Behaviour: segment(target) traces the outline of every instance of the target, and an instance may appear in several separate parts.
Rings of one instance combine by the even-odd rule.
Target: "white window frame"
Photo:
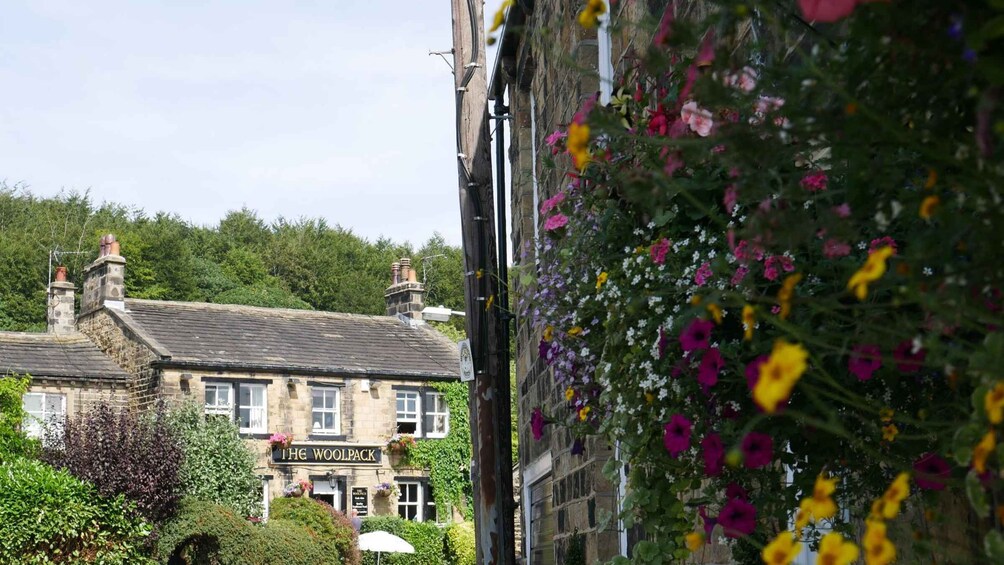
[[[395,403],[396,414],[395,429],[401,422],[411,423],[415,423],[415,428],[414,437],[422,437],[422,395],[416,390],[396,390]],[[406,410],[403,412],[397,409],[397,403],[401,401],[402,396],[406,397]],[[407,410],[407,401],[413,397],[415,404],[414,412]],[[410,416],[402,417],[402,414],[414,414],[413,418]]]
[[[62,437],[62,427],[66,417],[66,397],[65,393],[41,392],[26,392],[22,397],[22,408],[26,414],[24,429],[26,436],[44,440],[46,429],[51,428],[58,430],[57,436]],[[30,397],[39,397],[41,404],[41,412],[27,411],[26,400]],[[60,411],[56,413],[48,413],[47,408],[48,401],[52,398],[58,398],[60,402]]]
[[[204,413],[207,415],[218,415],[225,416],[233,422],[234,417],[234,393],[232,383],[216,382],[206,382],[204,385]],[[211,388],[215,391],[215,398],[216,402],[212,405],[206,402],[206,395]],[[228,404],[219,404],[220,393],[221,390],[225,390],[229,400]]]
[[[263,510],[262,520],[267,522],[269,517],[270,507],[270,480],[266,475],[261,477],[262,482]]]
[[[422,483],[417,481],[398,481],[398,486],[400,494],[397,505],[398,516],[408,520],[401,513],[402,506],[415,507],[415,517],[413,521],[422,522],[424,515],[424,498],[423,494]],[[416,499],[404,501],[406,489],[414,486]]]
[[[424,397],[423,425],[427,417],[431,417],[431,424],[428,429],[422,428],[426,438],[443,438],[449,433],[450,427],[450,418],[449,407],[446,401],[446,397],[444,393],[436,391],[426,391]],[[436,421],[436,417],[443,417],[443,429],[437,430]]]
[[[532,565],[532,505],[531,495],[532,487],[553,473],[553,458],[549,449],[526,467],[523,473],[522,484],[523,495],[521,500],[524,505],[522,510],[523,518],[523,554],[526,558],[527,565]]]
[[[314,435],[341,435],[340,417],[341,391],[339,387],[319,387],[312,387],[311,394],[311,428],[310,433]],[[334,428],[314,427],[314,415],[318,413],[322,415],[321,421],[323,426],[323,414],[333,414]],[[322,400],[322,408],[318,408],[314,406],[314,395],[320,393]],[[333,408],[326,407],[326,401],[329,394],[334,394]]]
[[[249,409],[249,420],[254,421],[254,411],[260,411],[260,426],[252,427],[249,422],[245,422],[241,419],[239,431],[242,433],[265,433],[268,428],[267,418],[268,414],[268,387],[267,383],[241,382],[236,385],[237,393],[236,397],[237,411],[236,413],[239,419],[242,410]],[[252,390],[260,389],[262,402],[261,406],[255,406],[253,403],[253,391],[250,396],[252,403],[247,405],[241,404],[241,391],[246,388]]]

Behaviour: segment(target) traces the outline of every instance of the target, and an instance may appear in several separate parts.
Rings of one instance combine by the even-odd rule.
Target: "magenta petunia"
[[[660,265],[665,262],[665,258],[670,248],[671,243],[667,238],[663,238],[652,244],[650,251],[650,255],[653,262]]]
[[[883,247],[892,247],[894,256],[898,250],[896,241],[891,236],[884,236],[884,237],[875,239],[871,241],[868,250],[869,254],[874,252]]]
[[[734,482],[727,485],[725,493],[727,499],[740,499],[745,501],[749,501],[749,495],[746,489]]]
[[[710,540],[713,531],[718,522],[718,518],[707,515],[706,507],[702,505],[698,509],[698,514],[702,520],[706,538]]]
[[[827,23],[835,22],[850,15],[861,0],[797,0],[805,20]]]
[[[702,455],[705,466],[705,473],[709,476],[717,476],[721,474],[724,464],[724,457],[725,453],[723,444],[720,437],[717,433],[712,432],[707,434],[701,442]]]
[[[543,202],[540,207],[540,214],[546,214],[555,208],[562,202],[563,202],[566,196],[564,192],[559,192],[559,193]]]
[[[871,379],[875,371],[881,367],[881,350],[877,345],[869,344],[859,344],[854,347],[848,362],[848,369],[862,381],[866,381]]]
[[[745,374],[749,390],[753,390],[759,380],[760,374],[760,366],[768,360],[768,356],[763,355],[756,358],[746,365]]]
[[[767,465],[773,460],[773,441],[771,436],[757,432],[750,432],[744,437],[741,445],[741,449],[744,457],[744,463],[747,468],[756,469]]]
[[[732,286],[738,286],[745,278],[749,272],[749,268],[741,264],[736,270],[731,279],[730,282]]]
[[[694,278],[696,285],[702,286],[706,284],[709,279],[713,276],[713,272],[711,268],[710,263],[704,262],[696,272]]]
[[[825,172],[817,171],[816,172],[806,175],[801,179],[800,184],[802,188],[810,192],[826,191],[828,184],[828,177]]]
[[[540,407],[534,409],[531,416],[531,431],[535,440],[539,441],[543,435],[543,431],[546,421]]]
[[[896,367],[900,372],[909,374],[917,372],[921,367],[926,358],[926,350],[918,346],[915,352],[913,340],[905,340],[898,345],[894,351],[893,356],[896,362]]]
[[[710,335],[713,328],[713,322],[699,318],[693,320],[681,334],[679,340],[684,351],[691,351],[707,349],[709,345]]]
[[[689,448],[692,429],[692,424],[687,418],[679,414],[675,414],[671,418],[669,423],[665,424],[664,429],[664,445],[671,457],[676,458],[681,453]]]
[[[724,529],[725,536],[733,539],[752,534],[756,526],[756,509],[753,505],[746,501],[738,498],[733,498],[726,503],[719,514],[717,519],[718,523],[722,525]]]
[[[546,219],[544,226],[546,231],[553,231],[561,228],[568,224],[568,217],[560,213],[558,213]]]
[[[699,367],[697,379],[706,395],[717,382],[719,373],[724,366],[724,361],[718,348],[711,348],[704,353]]]
[[[915,472],[915,481],[918,487],[928,490],[935,490],[940,491],[946,489],[946,481],[949,477],[950,471],[950,466],[945,460],[935,453],[926,453],[914,463],[913,468]]]

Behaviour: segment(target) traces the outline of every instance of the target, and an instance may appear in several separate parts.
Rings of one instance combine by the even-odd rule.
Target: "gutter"
[[[239,371],[252,373],[257,372],[266,372],[284,374],[293,374],[305,376],[315,375],[320,376],[373,376],[391,378],[403,380],[425,380],[448,381],[459,380],[459,374],[418,372],[414,371],[399,371],[377,370],[354,367],[315,367],[299,365],[277,364],[251,364],[239,362],[183,360],[173,359],[160,359],[151,364],[159,369],[193,369],[207,371]]]

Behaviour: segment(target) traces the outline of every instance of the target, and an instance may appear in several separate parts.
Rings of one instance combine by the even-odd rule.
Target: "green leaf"
[[[987,556],[995,563],[1004,563],[1004,537],[999,530],[990,530],[984,538],[984,550]]]
[[[974,470],[967,475],[965,484],[967,497],[974,511],[981,517],[986,517],[989,513],[990,509],[986,494],[978,476]]]
[[[966,466],[970,463],[975,445],[981,440],[980,427],[973,422],[962,427],[957,430],[953,439],[952,450],[952,454],[956,462],[960,465]]]

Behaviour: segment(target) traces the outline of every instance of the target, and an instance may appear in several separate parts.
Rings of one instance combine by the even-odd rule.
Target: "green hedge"
[[[327,504],[313,499],[296,497],[297,498],[280,498],[273,501],[270,510],[270,520],[289,520],[307,529],[313,537],[331,546],[338,554],[344,565],[360,565],[361,558],[358,548],[358,535],[348,518]]]
[[[329,544],[315,539],[308,529],[291,520],[274,519],[263,525],[254,524],[223,506],[186,497],[182,502],[178,515],[163,526],[158,544],[158,557],[162,564],[193,564],[212,563],[218,565],[341,565],[337,553]]]
[[[35,460],[15,458],[0,464],[0,563],[25,564],[73,563],[142,564],[151,562],[145,555],[145,544],[151,528],[134,512],[134,507],[121,496],[110,498],[100,497],[93,486],[70,475]]]
[[[453,523],[445,530],[445,551],[447,562],[453,565],[475,565],[476,561],[475,529],[473,522],[467,521]]]
[[[411,521],[395,516],[378,516],[362,519],[361,534],[373,531],[384,531],[400,537],[409,542],[415,549],[415,554],[381,554],[381,565],[442,565],[445,559],[444,550],[444,529],[435,524]],[[376,564],[375,553],[369,552],[363,552],[363,565],[372,565]]]

